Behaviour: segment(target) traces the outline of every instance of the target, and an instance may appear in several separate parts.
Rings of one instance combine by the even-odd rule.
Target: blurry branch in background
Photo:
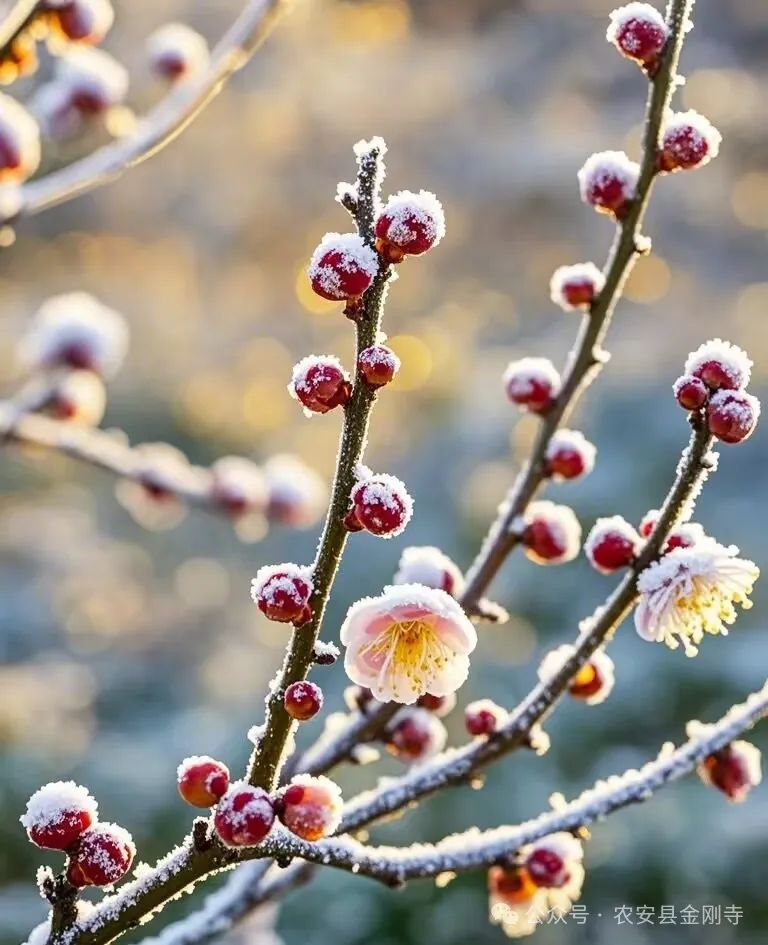
[[[6,57],[16,39],[29,25],[34,18],[40,5],[39,0],[18,0],[18,2],[9,2],[6,9],[0,10],[0,62]]]

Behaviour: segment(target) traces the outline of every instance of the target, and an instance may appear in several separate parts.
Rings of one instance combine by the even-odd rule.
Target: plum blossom
[[[443,591],[414,584],[386,587],[379,597],[361,599],[350,607],[341,630],[341,641],[346,647],[345,668],[352,681],[371,690],[376,699],[411,704],[427,693],[438,696],[453,692],[463,684],[469,672],[469,655],[478,643],[475,629],[456,601]]]
[[[648,568],[639,576],[637,584],[640,602],[635,613],[635,623],[638,634],[645,640],[665,643],[673,650],[682,644],[687,656],[695,656],[705,633],[727,635],[729,625],[735,621],[737,614],[734,604],[740,604],[745,610],[752,606],[749,596],[760,571],[752,561],[736,557],[738,550],[735,546],[726,547],[710,538],[704,538],[691,547],[677,547]]]

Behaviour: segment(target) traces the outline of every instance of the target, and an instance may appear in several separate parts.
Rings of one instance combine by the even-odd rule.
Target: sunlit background
[[[536,428],[507,405],[498,380],[508,359],[529,353],[563,360],[578,325],[548,302],[548,278],[557,264],[605,257],[613,228],[579,203],[575,172],[590,151],[623,147],[636,157],[646,84],[603,40],[611,0],[304,0],[249,66],[179,142],[114,185],[19,226],[17,243],[0,255],[0,379],[7,394],[19,380],[14,341],[40,302],[53,293],[84,288],[125,314],[131,328],[131,354],[111,389],[106,425],[124,427],[133,442],[166,439],[203,464],[230,452],[259,459],[294,451],[328,478],[334,465],[339,416],[305,419],[285,390],[293,361],[310,352],[336,353],[350,366],[354,339],[340,308],[311,295],[303,267],[322,233],[348,225],[333,197],[337,181],[354,175],[351,144],[374,133],[388,140],[388,189],[433,189],[445,203],[449,234],[436,252],[403,266],[387,307],[386,328],[404,369],[376,406],[369,464],[405,479],[417,506],[406,535],[390,542],[356,535],[335,591],[324,636],[332,639],[350,602],[387,584],[405,544],[437,544],[466,567]],[[239,770],[248,755],[245,731],[261,718],[263,693],[285,646],[285,629],[262,620],[248,598],[249,579],[262,563],[311,559],[317,534],[273,531],[260,545],[242,545],[227,524],[195,511],[174,532],[144,532],[114,499],[114,481],[69,460],[5,449],[0,467],[0,811],[0,943],[14,945],[45,915],[33,881],[42,854],[29,845],[17,820],[28,795],[44,780],[73,778],[92,787],[104,816],[132,830],[142,858],[151,861],[182,836],[192,818],[175,790],[175,765],[188,753],[211,753]],[[764,0],[700,0],[682,68],[688,78],[677,102],[704,112],[725,134],[721,157],[707,169],[662,181],[648,217],[655,253],[637,266],[609,339],[612,360],[575,421],[599,447],[598,468],[584,483],[551,489],[551,497],[573,505],[586,528],[600,515],[619,513],[635,521],[665,493],[688,430],[669,390],[689,350],[718,335],[746,347],[756,363],[752,389],[764,395],[768,368],[766,237],[768,230],[768,125],[765,120],[768,7]],[[747,945],[765,941],[768,794],[758,789],[744,807],[733,807],[693,779],[596,827],[587,849],[586,924],[541,928],[538,942]],[[696,661],[641,641],[627,624],[614,645],[619,682],[602,708],[566,703],[547,725],[554,747],[544,759],[521,754],[492,769],[482,794],[465,788],[442,796],[375,834],[397,844],[534,816],[556,789],[570,796],[600,777],[643,762],[668,738],[681,739],[686,718],[712,719],[765,678],[767,595],[758,584],[755,607],[727,638],[708,639]],[[503,942],[503,932],[487,924],[483,875],[464,876],[444,890],[423,882],[395,894],[362,879],[328,872],[286,901],[277,926],[288,945],[450,945]],[[530,687],[541,652],[568,639],[613,585],[582,562],[544,570],[516,555],[493,589],[514,616],[503,628],[485,628],[460,704],[483,695],[510,705]],[[746,446],[722,449],[721,468],[701,499],[698,518],[712,534],[768,567],[763,498],[768,447],[760,429]],[[124,2],[106,46],[132,68],[131,105],[141,112],[161,94],[143,66],[143,38],[158,24],[180,17],[215,39],[239,10],[235,0]],[[613,916],[620,905],[740,905],[740,925],[618,926]],[[332,708],[340,705],[343,669],[317,671]],[[340,772],[345,794],[373,782],[380,768]],[[69,161],[94,143],[82,141],[47,151],[50,167]],[[460,712],[449,723],[454,740],[462,739]],[[246,926],[240,939],[256,943],[262,934]]]

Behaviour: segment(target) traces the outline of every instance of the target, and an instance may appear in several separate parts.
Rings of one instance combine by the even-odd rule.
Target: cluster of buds
[[[34,793],[28,801],[26,812],[20,819],[31,841],[39,847],[67,853],[66,878],[71,885],[79,888],[87,886],[110,886],[122,879],[131,867],[136,851],[131,835],[120,826],[99,821],[97,804],[86,788],[69,781],[49,783]]]
[[[341,821],[342,801],[340,790],[336,784],[324,776],[299,775],[274,795],[243,781],[233,783],[219,800],[213,818],[215,833],[221,842],[231,848],[255,846],[267,838],[277,818],[291,832],[305,840],[314,842],[334,833]]]
[[[685,365],[684,374],[674,383],[673,390],[678,403],[687,411],[705,411],[707,425],[712,435],[723,443],[734,444],[742,442],[754,432],[760,413],[760,401],[745,390],[750,378],[752,363],[745,351],[718,338],[705,343],[689,355]]]

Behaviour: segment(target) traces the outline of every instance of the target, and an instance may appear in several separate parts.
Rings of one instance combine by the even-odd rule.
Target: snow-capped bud
[[[504,723],[508,716],[506,710],[489,699],[481,699],[468,704],[465,709],[465,727],[468,733],[473,736],[485,736],[490,735],[498,731]]]
[[[537,841],[532,845],[524,860],[524,865],[536,885],[545,888],[561,888],[569,884],[574,867],[581,869],[583,854],[581,843],[569,833],[561,832],[549,836]]]
[[[652,509],[645,514],[640,523],[638,530],[640,535],[644,538],[648,538],[651,534],[656,526],[661,511],[657,509]]]
[[[697,770],[703,782],[718,789],[732,802],[743,802],[753,787],[759,784],[762,778],[761,763],[761,752],[757,747],[747,741],[739,740],[731,743],[719,751],[706,757]]]
[[[706,164],[717,156],[722,139],[720,132],[703,116],[695,111],[690,110],[682,113],[670,113],[666,118],[662,134],[661,147],[658,159],[660,169],[667,172],[697,168]]]
[[[704,343],[695,351],[689,355],[685,365],[685,374],[700,378],[711,390],[726,389],[740,389],[747,386],[751,375],[752,361],[741,348],[721,339],[714,339]]]
[[[696,523],[688,522],[674,528],[670,534],[664,546],[663,552],[666,554],[678,548],[687,548],[692,547],[706,537],[703,527]]]
[[[568,480],[578,478],[591,472],[594,467],[596,452],[595,446],[578,431],[566,429],[558,429],[551,438],[546,451],[547,470],[549,475],[558,480]]]
[[[624,213],[629,202],[634,198],[640,169],[638,164],[630,160],[624,152],[607,151],[592,154],[578,172],[578,178],[582,200],[600,212],[611,213],[620,218]]]
[[[517,406],[536,413],[544,413],[550,408],[560,389],[561,380],[558,372],[550,360],[543,358],[527,357],[510,363],[503,374],[503,382],[508,399]]]
[[[129,871],[135,855],[136,849],[131,836],[125,829],[115,824],[107,823],[97,823],[82,834],[70,856],[66,873],[67,880],[74,886],[79,888],[87,886],[108,886],[117,882]]]
[[[89,370],[106,378],[114,375],[121,365],[127,349],[128,333],[124,318],[113,310],[103,305],[88,293],[77,292],[51,297],[39,308],[19,346],[19,356],[29,369],[46,369],[61,367]]]
[[[214,828],[221,841],[228,847],[255,846],[267,837],[273,825],[275,816],[273,803],[268,793],[261,788],[252,786],[243,780],[232,784],[227,792],[218,803],[214,816]]]
[[[97,374],[86,370],[76,370],[63,372],[51,383],[49,396],[45,404],[45,411],[56,419],[70,422],[85,426],[96,426],[103,418],[106,407],[106,390],[103,382]]]
[[[54,35],[67,41],[88,44],[98,44],[103,40],[113,25],[115,14],[110,0],[67,0],[51,3],[49,0],[48,7],[50,8],[49,19]]]
[[[599,268],[591,262],[560,266],[554,273],[550,282],[550,292],[552,301],[566,311],[575,309],[588,308],[602,289],[605,283],[605,277]]]
[[[66,850],[73,846],[83,832],[96,822],[98,811],[96,802],[85,787],[76,784],[72,781],[64,782],[59,781],[44,785],[33,794],[27,803],[26,813],[19,818],[31,841],[39,847],[56,850]]]
[[[128,73],[124,66],[112,56],[101,49],[77,46],[70,49],[57,60],[56,79],[66,90],[69,104],[82,118],[101,115],[111,108],[123,103],[127,93],[129,81]]]
[[[530,504],[519,524],[519,533],[527,556],[533,561],[539,564],[557,564],[569,562],[578,555],[581,541],[581,527],[572,509],[543,499]]]
[[[382,387],[391,382],[399,370],[401,365],[399,358],[392,349],[382,344],[375,344],[363,350],[358,359],[358,371],[368,385],[374,388]]]
[[[284,706],[289,716],[298,721],[306,721],[314,717],[322,708],[324,700],[322,689],[316,684],[310,681],[300,680],[291,684],[286,688],[284,696]]]
[[[591,705],[601,704],[610,694],[615,684],[614,663],[602,648],[598,648],[589,658],[570,681],[568,688],[570,695]],[[564,665],[575,653],[574,646],[567,644],[557,647],[545,654],[538,668],[538,677],[542,683],[547,684],[561,671]]]
[[[400,557],[398,569],[393,578],[395,584],[419,584],[427,587],[441,589],[456,598],[463,592],[464,578],[458,566],[438,548],[431,546],[412,546],[404,549]]]
[[[306,415],[310,417],[314,413],[324,414],[334,408],[346,404],[351,395],[352,389],[350,378],[336,357],[329,355],[311,355],[302,359],[294,366],[291,380],[288,386],[288,393],[303,405]]]
[[[271,521],[296,528],[307,528],[316,522],[322,511],[326,496],[326,484],[316,472],[297,457],[287,454],[280,454],[270,458],[264,465],[263,470],[266,479],[268,491],[268,515]]]
[[[702,379],[693,375],[683,375],[674,382],[673,392],[678,403],[683,409],[690,411],[697,410],[704,406],[709,396],[709,389]]]
[[[294,624],[300,626],[312,618],[312,613],[309,603],[313,589],[312,573],[310,568],[290,563],[275,565],[267,565],[259,569],[251,584],[251,597],[258,607],[270,620]]]
[[[417,701],[417,706],[425,709],[435,714],[438,718],[442,718],[446,716],[455,708],[457,700],[455,693],[451,693],[443,696],[436,696],[428,693],[421,696]]]
[[[358,482],[352,490],[350,515],[348,517],[347,527],[355,531],[357,526],[377,536],[385,538],[395,537],[403,532],[411,517],[413,509],[413,502],[403,482],[390,474],[374,474]]]
[[[447,741],[447,733],[443,724],[435,714],[423,708],[409,708],[400,712],[395,718],[386,736],[387,749],[403,762],[413,762],[422,761],[441,751]]]
[[[744,441],[754,432],[760,415],[760,400],[743,390],[718,390],[711,396],[707,409],[707,422],[710,432],[721,442],[734,444]]]
[[[627,567],[631,564],[638,553],[642,544],[641,536],[630,523],[619,515],[598,519],[585,540],[584,551],[588,559],[595,569],[605,574]]]
[[[398,263],[407,255],[421,255],[439,243],[445,234],[445,219],[442,205],[433,193],[422,190],[418,194],[407,191],[402,191],[391,197],[381,211],[375,225],[376,245],[379,252],[387,263]]]
[[[29,112],[14,99],[0,92],[0,184],[17,184],[23,182],[37,170],[41,158],[40,135],[38,124]]]
[[[180,23],[167,23],[158,29],[148,38],[146,46],[148,59],[153,72],[169,82],[176,82],[199,74],[207,68],[210,58],[208,46],[204,37],[186,24]]]
[[[616,46],[619,52],[626,57],[637,62],[652,72],[667,41],[669,34],[669,29],[661,13],[652,5],[642,2],[632,2],[615,10],[611,14],[606,36],[607,40]]]
[[[322,297],[332,301],[354,300],[360,297],[370,286],[379,269],[379,259],[375,251],[365,243],[357,233],[342,234],[336,233],[326,233],[311,259],[308,270],[313,290]]]
[[[229,788],[230,772],[226,765],[208,756],[190,756],[181,762],[177,770],[177,783],[179,794],[189,805],[201,808],[213,807]]]
[[[266,509],[269,499],[268,487],[264,474],[258,465],[247,459],[237,456],[225,456],[216,461],[211,468],[212,478],[212,497],[225,513],[234,519]]]
[[[276,813],[282,824],[294,834],[309,842],[313,842],[333,834],[340,825],[343,803],[340,789],[336,783],[324,776],[315,777],[304,774],[294,778],[289,785],[280,791],[275,801]]]

